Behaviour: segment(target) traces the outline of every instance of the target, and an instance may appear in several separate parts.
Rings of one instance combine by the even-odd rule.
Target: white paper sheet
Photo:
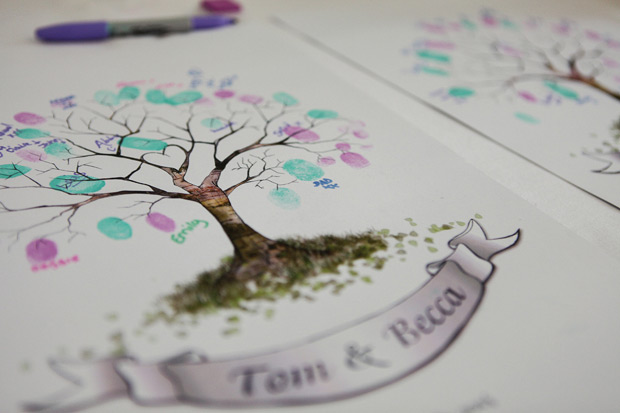
[[[19,62],[5,70],[0,113],[2,120],[2,257],[3,348],[0,378],[2,411],[19,411],[24,402],[53,411],[87,410],[94,412],[147,412],[164,403],[166,411],[179,412],[258,405],[296,411],[462,411],[476,407],[501,411],[544,409],[611,410],[617,403],[620,331],[615,320],[618,264],[541,214],[359,91],[353,89],[303,55],[307,46],[273,28],[249,24],[223,30],[161,39],[131,38],[99,44],[31,45],[12,50]],[[184,312],[167,324],[156,311],[171,311],[161,300],[233,254],[234,231],[225,234],[225,221],[235,223],[229,210],[218,219],[170,179],[191,152],[185,181],[198,186],[220,160],[260,138],[268,146],[245,152],[226,165],[218,187],[229,191],[231,206],[247,225],[269,240],[297,237],[303,247],[323,234],[350,241],[353,235],[370,231],[371,239],[387,243],[386,251],[359,252],[335,273],[322,273],[265,301],[241,301],[250,311],[227,309],[194,317]],[[319,401],[321,405],[286,408]],[[287,260],[273,255],[274,265]],[[241,280],[231,286],[254,285]]]
[[[352,2],[341,2],[330,8],[318,7],[305,13],[282,14],[281,18],[289,28],[306,33],[330,49],[495,141],[588,192],[618,207],[620,203],[618,192],[619,161],[620,77],[620,33],[618,29],[618,5],[610,2],[580,3],[497,2],[492,5],[482,2],[449,2],[433,3],[402,1],[390,1],[377,8],[357,7]]]

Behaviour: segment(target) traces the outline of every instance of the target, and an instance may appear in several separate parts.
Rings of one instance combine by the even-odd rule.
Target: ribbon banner
[[[156,363],[146,364],[130,357],[111,358],[90,362],[71,362],[55,360],[50,363],[54,371],[74,384],[70,389],[46,399],[25,404],[23,410],[53,413],[74,412],[114,398],[127,397],[141,406],[158,406],[182,403],[202,407],[246,407],[296,405],[326,402],[352,397],[386,385],[410,374],[432,361],[452,343],[474,314],[484,294],[486,282],[495,270],[490,260],[493,256],[515,245],[519,238],[519,231],[506,237],[490,239],[476,220],[470,220],[465,230],[447,243],[453,252],[444,259],[427,265],[427,270],[432,277],[418,290],[386,309],[345,326],[312,338],[305,342],[275,351],[239,358],[212,360],[201,354],[189,352]]]

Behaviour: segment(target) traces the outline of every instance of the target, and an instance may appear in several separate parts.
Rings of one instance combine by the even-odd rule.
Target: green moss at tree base
[[[374,268],[381,268],[386,259],[375,256],[377,252],[386,250],[388,245],[383,236],[371,231],[360,234],[351,234],[343,236],[324,235],[309,239],[285,239],[276,241],[281,245],[281,252],[277,255],[278,264],[248,280],[239,280],[229,276],[235,261],[232,256],[225,258],[217,268],[200,274],[194,282],[178,286],[173,294],[168,295],[164,299],[172,311],[171,313],[159,312],[152,319],[163,318],[170,321],[183,314],[211,313],[221,309],[231,309],[248,310],[247,305],[253,301],[273,301],[286,296],[296,299],[313,299],[299,289],[308,286],[313,292],[330,287],[335,295],[354,281],[350,279],[341,281],[335,279],[313,283],[310,280],[320,274],[340,274],[339,267],[343,265],[351,267],[357,260],[363,260]]]

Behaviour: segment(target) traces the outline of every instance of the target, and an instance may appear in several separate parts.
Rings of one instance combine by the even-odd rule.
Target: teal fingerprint
[[[289,94],[284,92],[278,92],[273,95],[274,100],[286,106],[290,106],[295,105],[299,103],[298,100]]]
[[[298,179],[304,181],[313,181],[320,178],[324,175],[323,169],[316,165],[310,162],[306,161],[302,159],[291,159],[284,163],[283,169]]]
[[[148,151],[160,151],[166,148],[168,144],[165,142],[158,140],[136,137],[125,137],[122,141],[121,146],[123,147],[141,150]]]
[[[450,88],[448,92],[451,96],[459,98],[466,98],[471,96],[474,95],[474,91],[472,89],[466,88],[456,87],[452,87],[454,88]]]
[[[206,118],[201,121],[201,124],[206,127],[213,130],[221,128],[225,126],[225,124],[221,119],[217,118]]]
[[[81,175],[62,175],[53,179],[50,183],[51,188],[72,194],[82,194],[98,192],[100,190],[105,186],[105,181]]]
[[[44,151],[49,155],[64,159],[68,158],[72,155],[70,152],[70,147],[66,143],[58,142],[54,142],[49,145],[45,147]]]
[[[528,114],[521,112],[515,112],[515,117],[525,122],[533,124],[538,124],[540,120]]]
[[[297,209],[300,205],[300,198],[298,194],[294,191],[290,189],[286,188],[274,188],[269,193],[269,199],[277,206],[284,209]]]
[[[310,117],[316,119],[330,119],[337,118],[338,116],[337,112],[330,110],[322,110],[314,109],[316,110],[311,110],[306,114]]]
[[[578,100],[579,98],[578,94],[573,90],[557,84],[557,83],[549,81],[545,81],[544,83],[548,88],[561,95],[569,99],[571,99]]]
[[[132,234],[132,229],[130,225],[121,219],[116,217],[108,217],[99,221],[97,225],[98,230],[106,236],[112,239],[119,240],[123,240],[131,238]]]
[[[32,169],[25,166],[13,164],[4,164],[0,166],[0,179],[9,179],[24,175]]]
[[[512,21],[508,19],[503,19],[501,22],[503,27],[511,29],[516,29],[517,27],[517,25]]]
[[[475,30],[477,26],[475,26],[477,25],[468,19],[462,19],[461,21],[461,25],[465,28],[469,30]]]
[[[148,102],[155,104],[162,104],[166,102],[166,97],[164,93],[160,90],[150,90],[146,93],[145,97]]]
[[[441,76],[448,76],[449,74],[448,72],[442,69],[424,66],[423,65],[420,69],[422,72],[434,75]]]
[[[50,133],[49,132],[34,128],[26,128],[24,129],[20,129],[16,131],[16,136],[23,139],[36,139],[46,137],[50,135]]]
[[[184,104],[191,103],[203,97],[202,93],[193,90],[191,91],[186,91],[178,93],[171,97],[166,99],[165,103],[169,104],[174,106]]]
[[[133,86],[126,86],[121,89],[118,95],[119,99],[124,100],[133,100],[137,98],[139,96],[140,92],[138,88]]]
[[[118,105],[120,102],[119,97],[113,92],[105,90],[100,90],[95,93],[94,97],[97,102],[103,105],[112,106]]]
[[[420,50],[415,53],[421,58],[432,60],[443,63],[449,63],[451,59],[452,58],[448,55],[431,51],[429,50]]]

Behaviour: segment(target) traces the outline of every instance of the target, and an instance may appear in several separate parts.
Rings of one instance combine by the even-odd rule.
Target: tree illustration
[[[0,207],[5,215],[31,214],[29,226],[3,231],[4,236],[14,243],[25,238],[30,241],[26,252],[31,262],[43,262],[57,256],[55,237],[65,236],[69,241],[89,235],[74,227],[75,218],[94,204],[101,205],[97,211],[113,210],[130,202],[135,213],[124,216],[100,216],[95,228],[112,240],[129,240],[133,234],[130,218],[142,217],[154,228],[167,232],[174,232],[175,220],[157,210],[166,199],[201,205],[206,220],[191,221],[191,225],[207,225],[209,216],[220,225],[232,246],[232,256],[219,267],[199,276],[195,284],[186,287],[193,297],[189,303],[183,290],[175,295],[180,311],[195,309],[199,302],[214,307],[239,305],[239,299],[253,294],[267,296],[308,276],[333,269],[342,263],[366,257],[385,246],[384,242],[368,234],[284,240],[267,238],[243,220],[231,202],[231,195],[242,186],[252,186],[257,194],[267,194],[275,205],[288,209],[297,207],[301,199],[292,187],[303,183],[337,191],[338,184],[324,177],[324,169],[340,161],[354,170],[368,166],[370,162],[355,149],[366,148],[362,141],[368,137],[363,122],[342,118],[334,110],[320,109],[302,110],[296,97],[280,91],[267,99],[259,95],[238,93],[232,89],[184,90],[151,89],[144,91],[135,86],[126,86],[117,90],[99,90],[90,101],[78,104],[73,97],[52,101],[52,115],[47,117],[28,112],[16,114],[14,119],[26,127],[15,128],[7,123],[0,139],[0,179]],[[16,201],[17,193],[27,195],[28,205]],[[182,234],[171,234],[172,240],[181,243]]]
[[[416,39],[413,43],[403,50],[403,54],[414,58],[413,72],[423,74],[444,77],[454,76],[457,82],[461,81],[461,87],[455,84],[448,92],[453,98],[466,98],[482,92],[509,93],[527,102],[542,104],[555,104],[565,101],[584,103],[586,97],[571,89],[571,84],[577,82],[620,102],[620,41],[603,32],[582,28],[576,22],[567,20],[549,21],[539,18],[529,18],[519,21],[490,10],[483,10],[475,17],[463,16],[457,19],[442,19],[420,23],[419,27],[424,33],[424,37]]]
[[[605,32],[581,27],[577,22],[566,20],[547,20],[540,18],[527,18],[518,20],[491,10],[484,9],[476,16],[463,16],[453,19],[442,19],[420,22],[417,27],[423,34],[402,50],[403,55],[414,61],[409,70],[417,75],[445,79],[448,86],[432,93],[434,98],[464,103],[475,97],[489,97],[520,101],[530,105],[555,106],[564,104],[575,105],[593,104],[601,98],[610,100],[610,104],[620,103],[620,40]],[[606,143],[614,153],[619,151],[620,142],[610,133],[610,142]],[[525,113],[518,113],[516,117],[525,122],[536,123],[537,119]]]

